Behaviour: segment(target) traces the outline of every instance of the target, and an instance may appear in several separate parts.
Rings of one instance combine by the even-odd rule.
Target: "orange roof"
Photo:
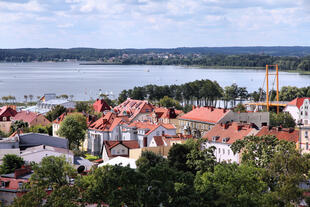
[[[104,99],[99,100],[98,98],[95,103],[93,105],[94,110],[97,112],[103,112],[107,110],[111,110],[111,108],[106,102]]]
[[[161,136],[155,136],[153,137],[155,142],[157,146],[164,146],[164,144],[163,137]]]
[[[181,116],[180,119],[191,120],[195,121],[211,123],[215,124],[219,122],[224,116],[230,112],[230,110],[218,108],[210,107],[197,107],[191,111]]]
[[[288,105],[293,106],[295,106],[299,108],[299,110],[301,106],[302,106],[305,99],[310,99],[309,97],[304,97],[300,98],[296,98],[290,102],[289,101]]]
[[[143,100],[139,100],[127,99],[127,100],[114,108],[114,111],[120,115],[126,115],[129,117],[130,121],[135,118],[138,114],[143,113],[150,113],[153,111],[154,107],[154,106],[147,101]]]
[[[290,128],[273,127],[263,126],[256,135],[257,136],[269,135],[273,135],[277,137],[280,140],[284,140],[292,142],[298,142],[299,134],[299,130],[295,130],[294,128],[288,129]]]
[[[96,121],[94,123],[90,124],[89,129],[91,129],[101,131],[112,131],[116,126],[122,122],[123,122],[123,119],[116,116],[116,114],[112,112],[108,112],[107,114]]]
[[[160,119],[158,118],[164,118],[173,119],[177,117],[178,116],[184,112],[181,110],[177,110],[173,108],[168,108],[158,107],[156,108],[155,108],[153,113],[155,113],[156,117],[156,118]]]
[[[223,143],[223,138],[228,138],[225,143],[231,144],[238,140],[242,139],[246,136],[250,135],[255,129],[256,125],[246,124],[242,124],[235,122],[231,122],[233,123],[221,124],[217,124],[204,135],[203,138],[208,140],[209,141],[214,141],[213,137],[217,140],[215,142]]]
[[[176,129],[176,127],[172,124],[154,124],[150,122],[146,122],[136,121],[134,122],[129,125],[130,127],[134,127],[142,129],[147,129],[150,131],[147,131],[146,135],[148,135],[155,130],[160,126],[161,126],[167,129]]]

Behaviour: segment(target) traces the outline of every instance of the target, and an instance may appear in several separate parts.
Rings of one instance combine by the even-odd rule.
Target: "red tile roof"
[[[155,113],[156,117],[156,118],[161,119],[159,118],[163,119],[165,118],[169,119],[173,119],[178,118],[176,117],[183,113],[183,111],[174,109],[175,108],[168,108],[158,107],[156,108],[155,108],[153,113]]]
[[[106,102],[104,99],[99,100],[98,98],[95,103],[93,105],[94,110],[97,112],[103,112],[107,110],[109,110],[107,111],[111,110],[111,108]]]
[[[4,107],[0,108],[0,117],[13,117],[17,114],[16,110],[15,110],[8,106],[2,106]]]
[[[44,115],[33,113],[35,112],[25,111],[21,111],[17,113],[13,118],[13,120],[18,121],[22,121],[30,123],[36,119],[37,117],[42,116]],[[46,119],[46,123],[47,121],[49,124],[49,120]]]
[[[291,106],[295,106],[299,108],[299,110],[301,106],[302,106],[305,99],[309,99],[310,101],[310,98],[308,97],[304,97],[300,98],[296,98],[287,104]]]
[[[299,134],[299,130],[296,130],[292,128],[290,130],[289,128],[273,127],[271,128],[267,126],[263,126],[256,135],[257,136],[269,135],[273,135],[277,137],[280,140],[284,140],[292,142],[298,142]]]
[[[122,115],[126,115],[128,116],[130,121],[134,119],[138,114],[143,113],[150,113],[153,111],[154,107],[152,104],[147,101],[143,100],[139,100],[127,99],[126,101],[119,105],[114,108],[114,110],[117,114]]]
[[[92,121],[90,116],[88,115],[86,115],[81,112],[65,112],[62,114],[52,122],[55,124],[61,124],[61,123],[65,118],[67,115],[76,114],[80,114],[84,116],[86,116],[87,125],[89,126],[93,121]]]
[[[219,122],[225,115],[229,113],[230,110],[217,108],[211,107],[197,107],[191,111],[181,116],[180,119],[197,121],[202,122],[212,123],[215,124]]]
[[[0,191],[3,191],[18,192],[22,190],[19,187],[19,183],[26,183],[28,182],[28,178],[24,178],[23,176],[27,175],[32,174],[31,169],[29,168],[21,168],[16,170],[15,171],[15,172],[11,174],[5,174],[0,176],[0,182],[7,182],[7,186],[3,188],[0,188]]]
[[[148,135],[155,130],[160,126],[161,126],[167,129],[176,129],[176,127],[172,124],[155,124],[150,122],[146,122],[136,121],[132,123],[128,126],[133,127],[135,127],[139,129],[146,129],[148,130],[146,134],[147,135]]]
[[[91,129],[101,131],[111,131],[118,125],[125,121],[121,118],[117,117],[115,113],[111,112],[108,112],[108,113],[96,121],[94,123],[90,124],[89,129]]]
[[[153,137],[155,142],[157,146],[164,146],[164,144],[163,137],[161,136],[155,136]]]
[[[113,157],[112,153],[111,155],[111,150],[115,147],[120,144],[124,146],[129,149],[135,149],[140,148],[139,144],[137,140],[129,140],[125,141],[104,141],[104,146],[105,146],[107,151],[108,157]],[[114,155],[117,156],[123,156],[121,155]]]
[[[208,131],[203,137],[203,138],[208,140],[209,141],[213,141],[213,137],[216,138],[216,142],[223,143],[223,139],[225,138],[229,138],[226,142],[226,143],[231,144],[238,140],[242,139],[246,136],[250,135],[252,133],[256,132],[255,126],[250,124],[242,124],[235,122],[231,122],[233,123],[221,124],[217,124]]]

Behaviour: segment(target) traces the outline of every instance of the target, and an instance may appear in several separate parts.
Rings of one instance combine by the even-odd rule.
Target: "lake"
[[[264,70],[225,69],[203,69],[191,67],[173,66],[130,65],[81,65],[77,62],[53,63],[45,62],[43,63],[0,63],[0,97],[10,95],[15,96],[18,101],[24,101],[24,95],[42,96],[45,93],[50,93],[74,95],[74,100],[87,100],[98,97],[100,88],[104,93],[108,92],[113,94],[115,98],[124,89],[129,89],[135,86],[141,86],[149,84],[165,85],[166,84],[180,84],[201,79],[205,79],[216,80],[222,87],[230,85],[234,83],[247,88],[250,93],[262,86],[265,74]],[[280,72],[279,87],[288,85],[292,86],[303,87],[310,85],[310,75],[303,75],[296,73]],[[273,83],[273,77],[270,77],[270,83]]]

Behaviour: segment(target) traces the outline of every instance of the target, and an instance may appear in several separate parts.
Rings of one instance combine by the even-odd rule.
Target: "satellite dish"
[[[80,174],[84,172],[85,168],[86,167],[82,165],[78,167],[77,172]]]

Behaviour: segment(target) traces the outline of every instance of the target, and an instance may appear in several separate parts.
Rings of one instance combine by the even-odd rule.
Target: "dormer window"
[[[5,117],[3,117],[3,121],[7,121],[7,118]]]
[[[224,138],[223,138],[222,142],[225,143],[227,143],[228,142],[230,138],[228,137]]]
[[[220,137],[218,136],[213,136],[212,138],[212,142],[213,140],[214,142],[218,140]]]

